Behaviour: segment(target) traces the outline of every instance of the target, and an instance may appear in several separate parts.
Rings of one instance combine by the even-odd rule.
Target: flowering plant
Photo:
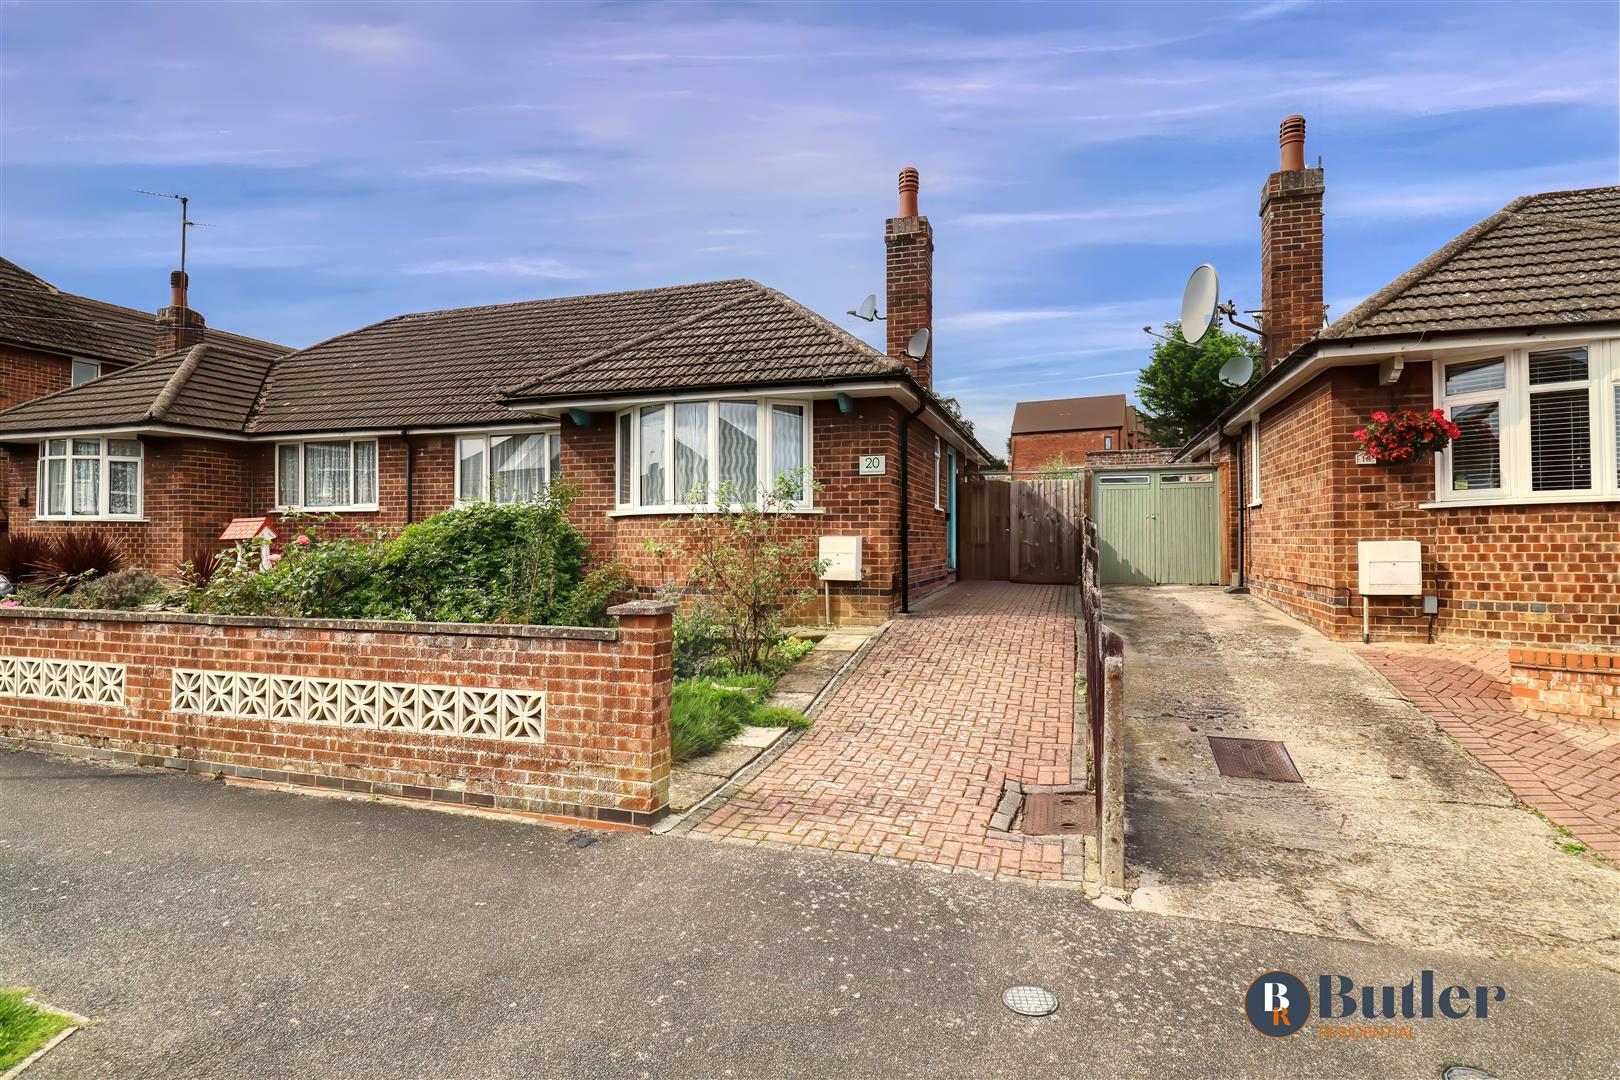
[[[1379,463],[1392,464],[1413,460],[1422,454],[1438,452],[1460,435],[1460,429],[1439,408],[1426,412],[1403,410],[1392,414],[1381,410],[1371,413],[1371,423],[1353,433],[1363,450]]]

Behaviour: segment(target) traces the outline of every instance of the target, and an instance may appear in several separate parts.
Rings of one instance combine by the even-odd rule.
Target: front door
[[[957,554],[957,460],[954,448],[947,451],[947,484],[946,489],[947,511],[947,569],[956,570],[958,565]]]

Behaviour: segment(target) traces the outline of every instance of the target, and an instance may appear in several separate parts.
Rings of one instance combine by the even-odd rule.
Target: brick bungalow
[[[1265,372],[1211,427],[1178,451],[1176,460],[1228,462],[1232,472],[1233,576],[1257,594],[1337,638],[1360,636],[1363,599],[1357,593],[1357,541],[1412,539],[1422,543],[1424,592],[1439,598],[1432,624],[1417,597],[1374,597],[1370,610],[1375,638],[1462,641],[1620,645],[1620,186],[1523,196],[1471,228],[1330,325],[1323,325],[1323,169],[1304,167],[1304,120],[1292,116],[1282,124],[1282,164],[1261,189]],[[1355,433],[1377,411],[1442,409],[1463,431],[1451,448],[1427,459],[1394,466],[1359,462]]]
[[[1074,467],[1084,465],[1091,453],[1141,449],[1151,447],[1152,441],[1141,427],[1135,407],[1128,404],[1124,394],[1022,402],[1016,403],[1012,425],[1009,467],[1012,472],[1038,471],[1058,461]]]
[[[0,257],[0,410],[69,388],[175,351],[181,346],[182,320],[191,334],[207,333],[212,341],[250,357],[264,359],[290,351],[288,347],[207,328],[202,317],[185,306],[185,278],[179,271],[171,275],[171,304],[152,314],[65,292],[13,262]],[[0,445],[0,534],[6,531],[16,510],[6,449]],[[26,507],[19,521],[27,518]]]
[[[750,491],[805,469],[822,488],[804,487],[786,512],[801,536],[861,536],[863,580],[831,586],[835,620],[878,620],[954,580],[954,477],[991,460],[968,426],[932,390],[932,344],[920,360],[905,353],[913,333],[932,324],[932,227],[917,211],[917,173],[901,173],[899,215],[887,221],[887,355],[772,289],[744,279],[404,315],[271,359],[193,328],[180,350],[0,413],[0,441],[11,450],[10,482],[27,514],[12,527],[42,533],[91,528],[115,534],[142,564],[165,573],[215,541],[231,518],[301,510],[335,514],[342,530],[394,529],[463,501],[523,499],[562,476],[580,490],[574,514],[597,559],[623,561],[645,589],[680,578],[685,571],[648,552],[645,542],[711,505],[720,484]]]

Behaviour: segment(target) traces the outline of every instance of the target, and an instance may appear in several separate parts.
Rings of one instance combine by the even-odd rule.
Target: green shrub
[[[760,727],[784,727],[794,730],[804,730],[812,725],[811,719],[798,711],[788,707],[764,705],[754,710],[750,721],[752,725]]]
[[[134,610],[154,604],[164,599],[170,590],[160,576],[139,567],[115,572],[103,577],[92,576],[82,579],[72,591],[44,598],[43,606],[90,610]]]
[[[740,732],[758,704],[750,691],[720,687],[708,678],[692,678],[676,683],[673,688],[671,722],[671,744],[672,760],[679,762],[711,753]]]
[[[452,509],[411,525],[392,538],[326,540],[319,537],[324,521],[299,518],[284,519],[282,554],[269,571],[259,571],[257,557],[245,558],[239,567],[230,557],[209,577],[192,570],[185,602],[188,610],[225,614],[426,621],[596,625],[606,622],[606,608],[631,585],[627,571],[615,564],[586,571],[586,541],[566,517],[573,491],[560,484],[530,502],[504,505],[481,503]]]
[[[49,545],[43,538],[27,533],[0,534],[0,574],[17,586],[42,575],[38,564],[43,562],[48,553]]]

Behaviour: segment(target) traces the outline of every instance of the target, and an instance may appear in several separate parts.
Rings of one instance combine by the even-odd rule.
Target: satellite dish
[[[1217,316],[1219,285],[1217,272],[1211,264],[1203,264],[1196,268],[1190,277],[1184,292],[1180,318],[1182,336],[1190,344],[1197,344],[1214,324]]]
[[[874,321],[876,317],[877,300],[875,294],[868,294],[857,309],[851,310],[847,313],[868,322]]]
[[[1238,355],[1227,361],[1218,372],[1218,377],[1221,382],[1229,386],[1238,387],[1246,385],[1250,380],[1253,374],[1253,361],[1248,355]]]
[[[906,347],[907,355],[916,360],[922,360],[926,358],[930,343],[931,335],[929,329],[924,328],[917,331],[910,339]]]

